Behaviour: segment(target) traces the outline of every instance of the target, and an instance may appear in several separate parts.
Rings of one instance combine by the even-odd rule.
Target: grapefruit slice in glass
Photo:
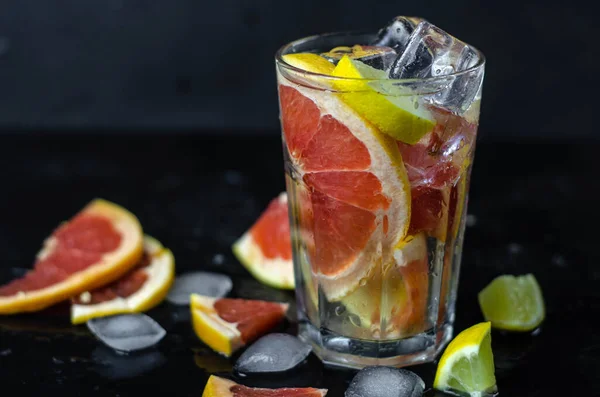
[[[266,301],[222,298],[215,298],[194,294],[193,293],[190,304],[193,328],[197,336],[206,344],[214,350],[226,356],[230,356],[235,351],[265,334],[282,321],[288,308],[287,304]]]
[[[323,397],[327,394],[327,389],[305,388],[282,388],[276,389],[256,388],[252,388],[238,384],[230,380],[211,375],[207,383],[203,392],[202,397]]]
[[[305,241],[313,272],[319,279],[319,285],[330,301],[339,300],[354,290],[361,280],[369,277],[376,263],[385,263],[392,260],[393,247],[405,236],[409,225],[410,203],[410,187],[398,147],[394,140],[381,133],[330,92],[303,87],[279,76],[279,93],[283,132],[292,172],[288,172],[295,183],[306,187],[307,197],[300,205],[306,221],[304,226],[313,229],[300,232],[310,237],[311,242]]]
[[[72,219],[58,227],[44,243],[42,250],[38,253],[34,268],[23,277],[12,281],[0,288],[0,314],[7,314],[40,310],[89,290],[109,283],[121,277],[139,262],[143,252],[143,237],[141,225],[135,216],[120,206],[98,198],[90,203]]]
[[[371,334],[365,337],[377,336],[382,339],[386,339],[410,336],[423,331],[426,327],[426,317],[429,281],[426,236],[422,233],[415,236],[408,236],[394,248],[394,265],[386,267],[381,271],[376,270],[372,278],[366,283],[341,301],[349,312],[359,317],[361,326],[368,329]]]
[[[272,200],[265,210],[249,230],[235,242],[232,249],[237,258],[256,279],[265,284],[276,288],[289,289],[294,289],[294,275],[288,213],[288,205],[287,196],[285,192]]]
[[[174,280],[174,272],[175,262],[172,252],[164,247],[160,242],[149,236],[144,236],[144,254],[136,266],[121,278],[105,286],[93,290],[87,291],[72,299],[71,312],[71,323],[76,324],[85,322],[92,318],[125,313],[143,312],[159,304],[165,297]]]

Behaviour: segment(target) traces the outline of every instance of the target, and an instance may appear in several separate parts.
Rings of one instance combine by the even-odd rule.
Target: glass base
[[[408,338],[388,341],[372,341],[348,338],[324,329],[320,330],[308,322],[300,322],[298,335],[300,339],[311,345],[315,354],[328,366],[360,369],[366,366],[376,365],[397,367],[401,367],[433,361],[451,339],[454,327],[450,324],[444,324],[435,331],[431,330]]]

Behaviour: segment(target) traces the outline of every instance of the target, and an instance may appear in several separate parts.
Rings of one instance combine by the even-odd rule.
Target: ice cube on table
[[[483,61],[479,53],[473,48],[426,21],[422,21],[414,29],[410,36],[405,48],[392,65],[389,71],[389,77],[393,79],[411,79],[416,78],[423,79],[433,77],[452,76],[452,79],[441,79],[439,90],[432,98],[435,103],[458,113],[464,113],[481,93],[480,89],[483,79],[483,68],[471,69]]]
[[[88,321],[87,326],[92,333],[105,344],[113,349],[125,352],[130,352],[147,348],[155,345],[166,335],[166,331],[156,322],[151,318],[144,314],[124,314],[107,317],[95,318]]]
[[[208,272],[193,272],[183,274],[177,277],[166,298],[168,302],[178,305],[189,305],[191,294],[198,294],[217,298],[221,298],[227,295],[231,290],[233,285],[230,277],[220,274]]]
[[[379,70],[386,70],[390,67],[397,57],[398,53],[392,48],[385,46],[375,46],[355,45],[351,47],[343,46],[334,48],[328,52],[320,54],[320,55],[335,64],[344,56],[359,60],[364,63]]]
[[[311,351],[311,347],[294,336],[288,334],[278,333],[272,333],[261,338],[249,347],[238,359],[234,367],[235,370],[240,373],[266,373],[281,372],[289,370],[295,367],[305,360]]]
[[[364,368],[355,375],[345,393],[345,397],[419,397],[423,395],[425,385],[422,379],[414,373],[408,370],[382,366],[370,366]]]
[[[376,40],[372,42],[373,45],[378,46],[384,46],[393,48],[399,55],[403,52],[407,45],[411,34],[417,25],[424,20],[416,17],[397,16],[388,25],[379,31]]]

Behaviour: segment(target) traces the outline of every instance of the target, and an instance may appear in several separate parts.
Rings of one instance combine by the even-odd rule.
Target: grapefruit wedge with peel
[[[272,200],[265,210],[250,229],[234,243],[232,249],[237,258],[254,277],[261,282],[272,287],[284,289],[294,289],[294,275],[290,234],[287,196],[285,192]]]
[[[203,392],[202,397],[323,397],[327,394],[327,389],[305,388],[282,388],[276,389],[256,388],[252,388],[238,384],[230,380],[212,375],[211,374]]]
[[[135,216],[120,206],[98,198],[90,203],[69,221],[59,226],[45,242],[42,250],[38,253],[34,268],[23,277],[12,281],[0,288],[0,314],[37,311],[118,279],[139,262],[143,252],[143,237],[141,225]]]
[[[376,263],[391,263],[394,246],[405,237],[410,221],[410,187],[399,149],[395,141],[375,128],[331,92],[303,87],[288,80],[279,75],[279,93],[283,131],[288,156],[293,170],[288,172],[290,178],[307,192],[306,199],[302,199],[300,211],[305,222],[302,233],[312,268],[328,300],[337,301],[352,292],[359,285],[360,281],[369,277]]]
[[[71,323],[76,324],[83,323],[93,318],[126,313],[143,312],[159,304],[165,297],[174,280],[175,261],[171,251],[163,246],[160,242],[149,236],[144,236],[144,254],[136,266],[121,278],[105,286],[93,290],[87,291],[72,299],[71,312]]]
[[[190,307],[193,327],[196,334],[201,340],[215,351],[228,357],[240,348],[252,342],[265,334],[282,321],[288,308],[287,304],[266,301],[208,297],[202,295],[192,294]]]

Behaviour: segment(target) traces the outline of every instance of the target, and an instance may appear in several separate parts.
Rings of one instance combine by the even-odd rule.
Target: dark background
[[[0,131],[9,132],[52,130],[81,132],[87,130],[157,132],[183,131],[270,134],[278,134],[277,104],[273,55],[281,45],[303,36],[330,31],[366,29],[375,31],[396,15],[419,15],[481,49],[487,57],[481,125],[481,139],[512,139],[516,137],[546,139],[598,137],[595,118],[598,49],[592,42],[599,33],[596,14],[581,1],[492,1],[458,0],[439,2],[426,0],[382,3],[353,0],[307,0],[292,2],[279,1],[223,0],[211,2],[192,0],[162,1],[130,0],[80,1],[0,0]]]
[[[276,194],[284,189],[273,56],[278,47],[296,38],[327,31],[380,28],[395,15],[419,15],[479,48],[488,56],[477,157],[469,199],[469,213],[474,221],[467,230],[457,305],[456,332],[482,320],[476,294],[497,275],[533,273],[541,284],[548,314],[539,332],[517,336],[494,331],[493,345],[500,396],[600,396],[600,334],[595,323],[600,313],[597,183],[600,142],[596,120],[598,61],[598,15],[582,1],[411,1],[382,4],[363,0],[307,0],[292,2],[221,0],[210,2],[198,0],[53,0],[0,0],[0,239],[0,285],[27,271],[41,242],[60,221],[68,218],[97,195],[125,206],[139,217],[146,232],[160,240],[176,254],[178,273],[199,269],[227,273],[234,278],[233,297],[293,302],[293,294],[262,286],[234,259],[230,245],[246,231]],[[210,373],[227,373],[232,363],[214,354],[191,333],[188,310],[178,311],[165,303],[149,313],[169,332],[158,348],[138,356],[120,356],[104,347],[82,326],[72,327],[65,312],[0,317],[0,386],[18,390],[20,396],[69,396],[124,397],[144,395],[199,396]],[[312,357],[310,375],[269,377],[262,385],[245,378],[238,382],[259,386],[328,386],[330,397],[342,396],[352,375],[323,369]],[[436,364],[413,368],[431,386]]]

